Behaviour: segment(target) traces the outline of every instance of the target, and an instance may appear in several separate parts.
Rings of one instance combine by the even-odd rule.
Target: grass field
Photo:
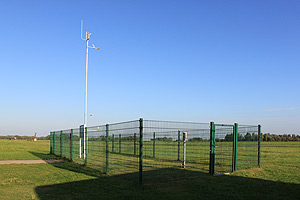
[[[229,175],[219,176],[210,176],[204,171],[158,168],[153,171],[163,175],[163,179],[155,179],[143,186],[138,185],[136,182],[132,181],[132,177],[138,177],[137,173],[114,175],[107,176],[92,168],[83,166],[67,161],[61,163],[49,164],[21,165],[0,165],[0,199],[94,199],[209,199],[299,199],[300,181],[300,148],[287,148],[290,147],[300,147],[300,142],[264,142],[262,145],[262,157],[261,161],[262,169],[256,168],[245,170],[240,170]],[[49,141],[40,141],[36,142],[26,141],[1,140],[0,151],[0,159],[5,160],[20,159],[18,160],[33,159],[52,159],[56,157],[49,154]],[[119,159],[117,153],[114,159]],[[176,179],[171,178],[176,175]],[[153,153],[149,150],[148,154]],[[149,172],[151,177],[152,171]]]

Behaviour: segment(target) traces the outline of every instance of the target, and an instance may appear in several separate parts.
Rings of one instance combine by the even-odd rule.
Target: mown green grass
[[[49,141],[43,140],[38,141],[36,142],[32,141],[18,140],[9,140],[4,139],[0,140],[0,160],[30,160],[41,159],[40,157],[36,156],[29,152],[39,152],[44,154],[48,154],[50,149],[49,145]],[[56,157],[54,156],[48,156],[48,155],[43,158],[42,159],[51,159]]]
[[[154,172],[162,176],[154,176],[149,182],[142,186],[132,180],[138,177],[137,173],[122,175],[113,175],[107,176],[94,169],[76,164],[68,161],[62,163],[48,164],[24,165],[4,165],[0,166],[0,199],[101,199],[299,199],[300,179],[300,149],[294,148],[274,148],[274,146],[289,146],[288,143],[262,143],[262,169],[258,168],[243,170],[224,176],[211,176],[200,171],[158,168]],[[1,160],[5,160],[9,156],[5,155],[8,151],[11,158],[18,159],[49,159],[54,157],[48,154],[49,150],[49,142],[39,141],[36,143],[24,141],[15,141],[1,140],[1,149],[0,156]],[[291,143],[291,146],[300,146],[300,143]],[[145,172],[146,178],[148,173],[153,174],[153,171]]]
[[[289,142],[262,142],[262,145],[260,146],[265,147],[300,147],[300,142],[291,141]]]

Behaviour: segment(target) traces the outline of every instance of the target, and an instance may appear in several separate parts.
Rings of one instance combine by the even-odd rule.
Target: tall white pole
[[[82,38],[82,35],[83,21],[81,21],[81,39],[86,41],[86,64],[85,81],[85,107],[84,116],[83,139],[83,144],[84,148],[83,149],[84,159],[86,158],[87,148],[86,138],[88,138],[87,135],[86,131],[87,121],[87,84],[88,66],[88,48],[91,48],[99,50],[99,48],[96,48],[93,44],[92,47],[90,47],[88,46],[89,38],[91,34],[92,33],[90,33],[86,31],[86,38]],[[81,137],[80,139],[80,159],[81,157]]]
[[[86,127],[87,121],[87,82],[88,66],[88,47],[89,37],[89,33],[86,33],[87,36],[86,39],[87,37],[86,42],[86,66],[85,81],[85,105],[84,120],[84,124]]]
[[[84,133],[83,137],[84,149],[83,153],[84,155],[84,160],[86,157],[87,145],[85,139],[86,141],[86,136],[87,132],[86,134],[87,117],[87,82],[88,66],[88,50],[89,34],[90,33],[86,32],[86,65],[85,82],[85,103],[84,120],[84,128],[83,133]]]

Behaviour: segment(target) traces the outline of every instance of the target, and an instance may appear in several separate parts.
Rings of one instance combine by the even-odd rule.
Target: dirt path
[[[63,162],[63,160],[2,160],[1,162],[0,160],[0,165],[11,164],[41,164],[50,163]]]

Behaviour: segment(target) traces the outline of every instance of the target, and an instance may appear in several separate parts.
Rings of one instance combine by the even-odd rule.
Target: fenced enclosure
[[[82,127],[74,129],[64,130],[51,132],[50,153],[60,156],[78,163],[111,175],[124,175],[141,183],[146,183],[151,180],[156,179],[163,179],[167,176],[176,179],[176,174],[178,170],[199,172],[214,175],[227,173],[242,169],[246,169],[256,167],[260,167],[260,125],[255,126],[239,125],[236,123],[232,125],[225,124],[186,122],[180,122],[149,120],[138,119],[133,121],[89,127]]]

